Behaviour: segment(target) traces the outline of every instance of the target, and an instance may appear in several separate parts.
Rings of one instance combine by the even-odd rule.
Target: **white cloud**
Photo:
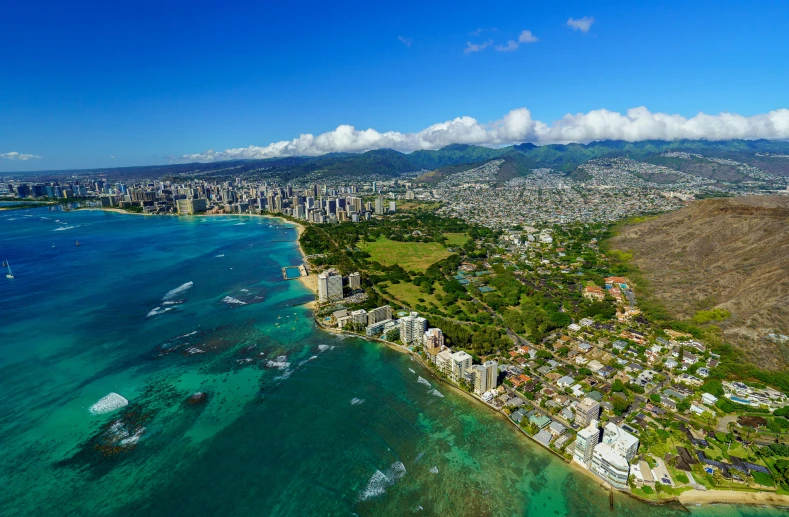
[[[587,17],[589,16],[578,19],[569,18],[566,24],[575,30],[578,30],[586,34],[590,29],[595,20],[593,17]]]
[[[492,45],[493,41],[489,40],[479,44],[475,44],[467,40],[467,45],[463,52],[467,53],[472,53],[481,51]]]
[[[255,146],[217,151],[213,150],[181,156],[177,161],[217,161],[235,159],[256,159],[292,156],[315,156],[333,152],[360,152],[384,148],[390,148],[406,152],[439,148],[454,143],[470,144],[494,147],[524,142],[543,144],[578,142],[585,143],[596,140],[623,140],[627,141],[688,139],[695,140],[762,139],[789,139],[789,109],[779,109],[763,114],[746,117],[726,112],[715,115],[699,114],[690,118],[664,113],[653,113],[643,106],[629,110],[624,114],[603,109],[577,114],[569,114],[550,124],[533,119],[529,110],[525,108],[512,110],[499,120],[483,124],[471,117],[465,116],[432,125],[418,132],[406,133],[392,131],[381,133],[373,129],[360,130],[348,125],[342,125],[332,131],[318,135],[303,134],[293,140],[276,142],[263,147]]]
[[[30,154],[25,154],[17,152],[9,152],[7,153],[0,153],[0,159],[26,161],[30,159],[40,159],[41,157],[36,155]]]
[[[518,43],[510,39],[506,45],[497,45],[495,46],[495,50],[501,52],[510,52],[518,49],[519,44]]]
[[[413,40],[414,39],[407,37],[405,37],[401,35],[399,35],[397,39],[408,47],[412,46]]]
[[[522,43],[533,43],[538,41],[538,38],[529,30],[524,30],[520,34],[517,42],[513,40],[509,40],[506,45],[495,45],[495,50],[502,52],[511,52],[517,50],[521,42]]]
[[[525,30],[520,33],[519,38],[519,40],[518,38],[519,43],[533,43],[538,41],[538,38],[532,34],[533,33],[529,30]]]

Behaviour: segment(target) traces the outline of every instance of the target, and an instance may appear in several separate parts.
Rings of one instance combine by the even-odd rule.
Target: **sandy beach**
[[[682,493],[678,498],[683,505],[724,503],[728,504],[751,505],[789,506],[789,495],[782,495],[769,492],[746,492],[740,491],[718,490],[701,491],[697,490],[691,490]]]

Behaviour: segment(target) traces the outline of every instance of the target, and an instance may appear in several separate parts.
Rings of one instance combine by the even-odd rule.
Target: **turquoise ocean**
[[[11,262],[16,278],[0,277],[0,516],[10,516],[343,515],[378,516],[421,515],[464,516],[667,516],[688,513],[680,506],[651,506],[617,494],[612,512],[607,495],[597,484],[524,437],[500,416],[441,384],[409,357],[375,342],[327,334],[316,329],[306,303],[314,297],[297,281],[283,281],[280,268],[300,263],[295,228],[278,220],[258,217],[148,217],[84,210],[67,212],[35,208],[0,212],[0,258]],[[690,508],[693,515],[768,516],[785,514],[777,509],[715,506]],[[129,405],[111,412],[94,414],[90,407],[112,391],[128,399]]]

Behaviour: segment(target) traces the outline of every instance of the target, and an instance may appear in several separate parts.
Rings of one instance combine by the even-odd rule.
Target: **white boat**
[[[8,271],[6,275],[7,278],[9,279],[13,279],[14,277],[13,273],[10,266],[10,264],[6,259],[5,264],[7,267]]]

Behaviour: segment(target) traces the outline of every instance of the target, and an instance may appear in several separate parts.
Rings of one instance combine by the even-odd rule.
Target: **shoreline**
[[[770,506],[776,508],[789,507],[789,495],[777,494],[773,492],[758,492],[727,490],[712,490],[702,491],[693,489],[686,491],[675,497],[656,500],[646,499],[633,494],[629,491],[616,489],[616,491],[644,503],[655,505],[678,503],[686,507],[698,505],[726,504],[744,506]],[[548,448],[537,442],[505,414],[445,379],[441,377],[427,365],[419,355],[399,345],[378,338],[361,335],[339,329],[325,327],[315,317],[315,323],[318,328],[331,334],[346,335],[385,345],[389,348],[408,355],[417,362],[436,380],[456,393],[484,406],[505,420],[519,432],[533,442],[562,460],[568,466],[576,471],[590,477],[606,492],[612,488],[594,473],[576,464],[572,460],[568,461],[555,450]],[[194,217],[221,216],[230,216],[265,217],[279,219],[294,226],[297,232],[296,246],[306,265],[309,265],[299,240],[306,228],[302,224],[280,216],[264,214],[195,214]],[[306,277],[298,277],[302,285],[317,295],[317,274],[311,273]],[[81,210],[98,210],[133,215],[151,216],[156,215],[170,215],[176,216],[180,214],[148,214],[131,212],[117,208],[88,207]],[[313,314],[317,306],[317,299],[304,304]],[[29,207],[9,207],[10,209],[33,208]]]
[[[545,447],[530,436],[505,414],[443,378],[425,364],[421,357],[402,346],[377,338],[364,336],[355,333],[323,326],[316,320],[316,327],[331,334],[345,335],[383,344],[389,348],[412,357],[436,380],[457,393],[487,408],[514,427],[519,433],[530,439],[533,444],[561,459],[564,464],[576,472],[583,474],[596,482],[601,489],[607,492],[611,490],[627,496],[644,503],[654,505],[662,505],[674,503],[678,503],[687,509],[690,506],[724,504],[743,506],[770,506],[776,508],[789,507],[789,495],[778,494],[771,492],[752,492],[728,490],[711,490],[703,491],[692,489],[684,492],[678,496],[664,499],[653,500],[640,497],[627,490],[620,490],[612,487],[604,480],[589,470],[582,467],[571,460],[569,461],[554,450]]]

